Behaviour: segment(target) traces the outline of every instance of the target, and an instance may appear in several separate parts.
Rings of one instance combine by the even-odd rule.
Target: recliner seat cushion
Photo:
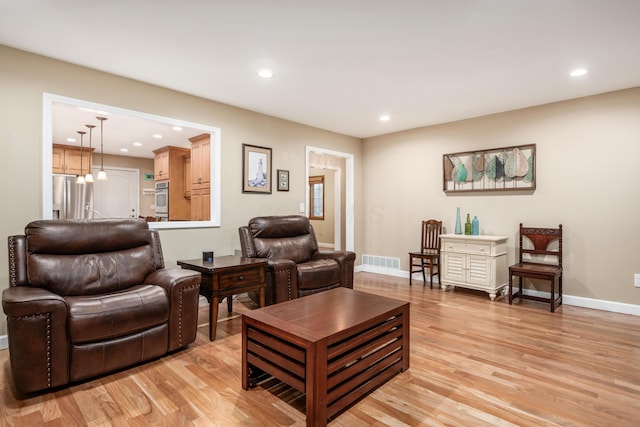
[[[73,344],[78,344],[106,340],[124,336],[148,329],[167,322],[169,315],[169,304],[168,297],[164,289],[158,286],[148,285],[138,285],[121,292],[93,296],[75,297],[67,297],[66,300],[69,306],[69,329],[70,339]]]
[[[337,261],[332,259],[317,259],[303,263],[297,264],[297,274],[298,288],[302,290],[305,289],[313,289],[328,286],[340,282],[340,267]]]

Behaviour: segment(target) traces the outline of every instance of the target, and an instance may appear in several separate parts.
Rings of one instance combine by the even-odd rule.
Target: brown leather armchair
[[[265,301],[267,305],[273,304],[338,287],[353,288],[353,280],[355,253],[347,251],[318,250],[317,238],[307,217],[293,215],[291,216],[273,216],[257,217],[250,220],[248,226],[239,227],[242,255],[246,258],[267,258]]]
[[[2,292],[2,304],[7,320],[11,371],[15,388],[20,397],[83,380],[149,360],[186,346],[196,338],[200,274],[191,270],[165,269],[158,232],[149,230],[146,221],[138,219],[106,220],[44,220],[32,222],[26,226],[24,234],[8,237],[10,286]]]

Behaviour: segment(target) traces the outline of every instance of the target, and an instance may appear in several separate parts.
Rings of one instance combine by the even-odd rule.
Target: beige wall
[[[633,287],[633,273],[640,273],[640,227],[638,223],[640,206],[640,87],[611,93],[382,136],[364,140],[363,209],[359,210],[364,228],[362,238],[364,253],[401,258],[403,271],[408,269],[408,251],[419,247],[419,224],[422,219],[441,218],[448,232],[454,232],[456,207],[461,207],[462,214],[478,215],[481,234],[505,235],[509,237],[509,263],[514,261],[519,222],[534,226],[556,226],[563,223],[565,239],[564,293],[568,295],[640,305],[640,288]],[[445,194],[442,190],[442,154],[531,143],[537,146],[537,188],[533,194],[525,192],[515,194],[493,193]]]
[[[166,264],[174,267],[177,259],[198,257],[203,250],[214,250],[217,255],[231,254],[240,247],[237,228],[253,216],[275,214],[297,214],[299,203],[305,202],[305,146],[309,145],[353,154],[355,158],[355,211],[360,209],[362,144],[361,140],[256,113],[112,75],[0,46],[0,155],[5,164],[0,173],[0,193],[5,204],[0,225],[0,237],[22,233],[27,222],[42,217],[42,99],[45,92],[221,128],[222,183],[221,194],[222,203],[221,228],[160,230]],[[243,142],[273,148],[273,170],[286,168],[294,179],[290,184],[290,192],[278,192],[274,187],[272,195],[241,193],[242,149]],[[0,290],[8,287],[7,251],[6,244],[0,245],[0,276]],[[355,250],[360,253],[359,237],[361,224],[356,224]],[[6,334],[6,319],[0,315],[0,335]]]

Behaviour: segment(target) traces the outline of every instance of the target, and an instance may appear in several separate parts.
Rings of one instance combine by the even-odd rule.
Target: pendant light
[[[97,177],[98,180],[107,180],[107,175],[105,171],[104,172],[103,161],[103,121],[108,119],[105,117],[95,117],[100,121],[101,147],[101,167]]]
[[[76,182],[76,184],[85,184],[85,178],[83,174],[83,164],[82,166],[83,160],[83,137],[86,132],[84,131],[77,131],[78,134],[80,134],[81,143],[80,154],[80,173],[77,177]]]
[[[89,183],[93,183],[94,179],[92,173],[92,164],[89,164],[87,173],[85,176],[85,182]],[[91,158],[92,148],[92,129],[95,128],[95,125],[88,125],[87,123],[86,127],[89,128],[90,142],[89,150],[90,156]]]

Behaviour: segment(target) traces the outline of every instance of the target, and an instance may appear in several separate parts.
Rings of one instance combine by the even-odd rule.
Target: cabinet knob
[[[244,276],[242,275],[241,275],[237,278],[241,281],[244,280]]]

